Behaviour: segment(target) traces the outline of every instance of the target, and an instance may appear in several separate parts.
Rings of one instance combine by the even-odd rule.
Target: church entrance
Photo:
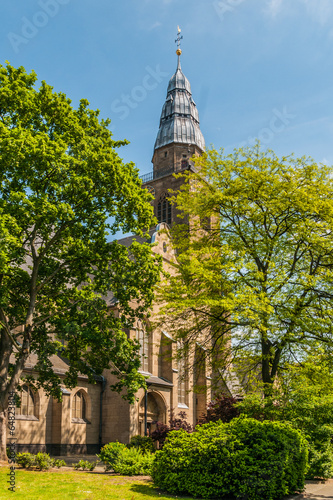
[[[157,393],[152,392],[148,392],[146,400],[145,395],[141,401],[139,407],[139,429],[140,435],[145,436],[145,422],[146,404],[147,406],[147,434],[149,437],[154,430],[155,430],[157,421],[161,422],[166,423],[166,407],[164,402],[161,396]]]

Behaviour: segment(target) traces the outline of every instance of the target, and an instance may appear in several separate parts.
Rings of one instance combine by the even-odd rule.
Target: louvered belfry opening
[[[157,218],[159,223],[164,222],[168,223],[170,225],[172,221],[172,209],[170,201],[167,198],[167,193],[163,193],[161,197],[159,199],[157,206]]]

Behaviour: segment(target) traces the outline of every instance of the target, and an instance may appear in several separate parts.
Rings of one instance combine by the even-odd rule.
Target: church
[[[122,399],[120,395],[110,390],[110,384],[114,382],[111,374],[105,370],[102,377],[96,377],[96,384],[90,384],[86,376],[79,376],[77,387],[72,390],[62,387],[62,403],[46,396],[42,389],[34,393],[26,384],[21,389],[21,406],[16,413],[16,423],[17,451],[47,452],[53,455],[88,454],[98,453],[101,446],[112,441],[129,442],[133,435],[148,435],[153,431],[157,421],[167,423],[170,409],[175,413],[185,412],[189,423],[195,424],[211,398],[209,383],[210,375],[203,366],[195,374],[185,373],[185,364],[176,357],[177,345],[167,331],[157,329],[152,331],[148,323],[137,322],[132,330],[127,332],[130,338],[136,338],[140,344],[141,371],[147,378],[147,391],[139,389],[136,403],[132,405]],[[153,251],[161,255],[166,268],[176,257],[169,243],[168,228],[177,222],[177,208],[168,202],[168,189],[177,190],[183,180],[174,178],[173,174],[193,169],[191,158],[202,154],[205,148],[205,142],[200,129],[198,110],[192,95],[190,83],[182,71],[180,58],[181,54],[178,35],[177,67],[168,84],[166,99],[163,105],[152,159],[153,170],[142,177],[142,186],[154,195],[154,212],[158,222],[157,227],[150,232]],[[63,378],[68,368],[64,359],[53,355],[52,361],[55,372]],[[25,367],[25,374],[34,375],[35,357],[31,355]],[[116,300],[111,291],[106,299],[110,309],[117,310]],[[193,385],[207,386],[207,391],[193,392]],[[132,236],[118,241],[125,245],[130,245]],[[152,316],[158,312],[156,304],[153,308]]]

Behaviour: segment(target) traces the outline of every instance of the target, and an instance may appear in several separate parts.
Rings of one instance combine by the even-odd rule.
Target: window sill
[[[34,421],[39,421],[39,420],[36,416],[32,415],[26,415],[16,414],[15,416],[15,420],[19,420]]]
[[[189,409],[189,406],[183,403],[178,403],[178,408]]]
[[[92,422],[90,422],[86,419],[76,418],[72,418],[71,422],[73,423],[82,424],[89,424]]]
[[[147,371],[142,370],[138,370],[138,371],[141,375],[148,376],[148,377],[152,375],[153,374]]]

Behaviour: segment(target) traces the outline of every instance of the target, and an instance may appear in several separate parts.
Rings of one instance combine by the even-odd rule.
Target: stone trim
[[[24,415],[16,414],[15,416],[15,420],[33,421],[39,421],[39,419],[34,415]]]
[[[72,423],[83,424],[91,424],[91,422],[86,419],[76,418],[72,418],[71,421]]]

